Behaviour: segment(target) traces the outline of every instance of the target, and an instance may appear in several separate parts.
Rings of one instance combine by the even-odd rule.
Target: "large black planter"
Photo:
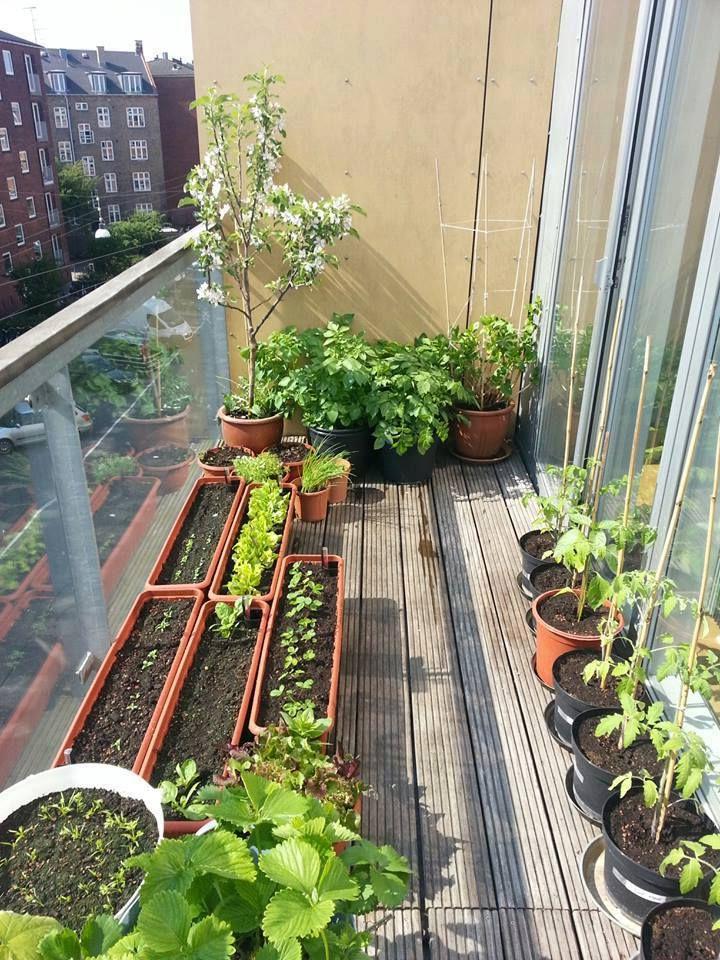
[[[708,914],[714,923],[720,914],[717,907],[711,906],[706,902],[698,899],[688,898],[681,898],[676,900],[672,900],[654,907],[647,915],[642,923],[639,960],[658,960],[657,956],[653,957],[651,950],[652,942],[652,927],[654,920],[666,912],[681,908],[694,908]]]
[[[526,551],[525,544],[530,536],[538,531],[532,530],[522,535],[518,541],[521,556],[522,570],[522,574],[525,585],[529,587],[529,578],[531,571],[541,564],[548,561],[541,558],[537,558]]]
[[[309,441],[313,447],[321,447],[324,451],[344,455],[350,462],[352,466],[352,474],[357,477],[365,472],[370,454],[370,429],[366,426],[356,428],[328,429],[306,427]]]
[[[387,445],[381,448],[380,455],[383,474],[386,481],[391,483],[402,484],[420,483],[426,481],[431,477],[435,462],[438,444],[437,440],[426,453],[421,454],[416,448],[412,448],[403,454],[399,454],[391,447]]]
[[[573,773],[573,792],[578,805],[589,817],[599,823],[601,819],[603,808],[610,795],[610,787],[616,776],[593,764],[581,751],[578,741],[580,724],[592,717],[598,723],[602,717],[617,713],[617,709],[592,708],[578,714],[572,722],[570,736],[574,762]]]

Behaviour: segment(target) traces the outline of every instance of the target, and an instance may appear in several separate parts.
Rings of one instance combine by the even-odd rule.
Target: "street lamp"
[[[109,239],[111,236],[110,232],[107,228],[101,215],[94,235],[97,240],[105,239]]]

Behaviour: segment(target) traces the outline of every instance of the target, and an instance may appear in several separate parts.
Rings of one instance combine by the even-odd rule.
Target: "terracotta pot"
[[[188,414],[190,409],[189,404],[183,411],[171,416],[147,419],[135,418],[128,416],[123,417],[127,427],[129,442],[136,452],[142,452],[152,447],[162,444],[174,444],[180,446],[187,446],[189,442],[189,433]]]
[[[552,589],[541,594],[532,601],[532,612],[537,625],[536,640],[536,671],[541,680],[549,686],[553,687],[553,665],[556,659],[563,654],[572,650],[587,649],[600,649],[600,636],[583,636],[560,630],[550,626],[542,619],[541,607],[549,599],[561,591]],[[624,623],[622,615],[617,613],[618,624],[615,635],[621,631]]]
[[[190,466],[194,458],[192,450],[188,449],[188,456],[183,462],[175,464],[154,466],[145,459],[141,463],[145,476],[151,476],[159,478],[161,482],[159,493],[163,495],[175,492],[181,488],[187,480]],[[169,445],[161,444],[143,451],[142,457],[147,457]]]
[[[129,478],[114,478],[108,485],[108,491],[115,482],[121,479],[125,482],[140,480],[149,484],[147,496],[113,548],[103,564],[101,570],[104,594],[106,598],[111,595],[125,570],[131,558],[137,550],[149,528],[157,506],[157,498],[161,480],[156,478],[127,477]]]
[[[164,567],[178,537],[182,532],[188,516],[194,505],[200,491],[208,485],[226,485],[226,480],[207,477],[200,477],[195,481],[185,502],[170,531],[162,549],[147,579],[147,588],[163,592],[175,592],[179,590],[189,590],[198,589],[204,592],[209,588],[232,524],[241,503],[245,485],[244,481],[230,481],[237,489],[210,562],[201,579],[194,583],[181,583],[165,584],[158,582]]]
[[[471,409],[459,409],[457,417],[450,426],[454,452],[460,456],[472,459],[492,459],[500,453],[510,424],[514,404],[511,402],[507,407],[492,411],[482,411]]]
[[[56,767],[64,765],[66,761],[65,751],[70,750],[83,727],[103,688],[105,682],[116,661],[118,654],[130,637],[142,607],[151,599],[160,599],[167,600],[193,598],[194,602],[187,624],[150,721],[132,768],[133,772],[138,772],[140,765],[160,716],[167,696],[180,664],[192,630],[204,600],[203,595],[200,591],[171,593],[160,593],[150,590],[145,590],[138,595],[117,636],[111,645],[83,700],[63,741],[51,766]]]
[[[320,490],[306,493],[300,489],[295,504],[296,512],[301,521],[314,523],[324,521],[327,515],[329,492],[329,487],[327,486]]]
[[[228,480],[236,476],[232,465],[225,467],[205,464],[201,459],[201,454],[196,457],[197,464],[202,471],[204,475],[218,479],[223,479]],[[249,456],[254,456],[254,453],[244,448],[234,448],[242,451]],[[213,447],[208,450],[215,450],[220,449],[219,447]]]
[[[332,670],[326,715],[331,721],[321,740],[325,748],[330,731],[334,728],[336,718],[343,634],[344,586],[344,561],[342,557],[328,554],[319,555],[291,554],[282,559],[281,574],[276,594],[272,604],[261,655],[249,723],[250,732],[255,736],[263,734],[266,729],[259,721],[262,703],[262,690],[269,651],[278,617],[283,588],[290,565],[298,561],[323,565],[337,572],[337,597]]]
[[[246,487],[223,548],[208,593],[209,600],[231,602],[241,598],[223,592],[226,579],[226,569],[230,561],[232,551],[244,520],[250,495],[261,484],[253,483]],[[267,593],[257,598],[270,604],[276,592],[281,570],[281,562],[289,549],[295,513],[295,504],[297,493],[295,485],[282,483],[282,489],[290,494],[287,513],[276,561],[271,585]]]
[[[340,477],[330,481],[328,488],[328,503],[333,504],[341,503],[345,501],[347,497],[349,484],[349,478],[351,470],[351,464],[349,460],[341,459],[341,462],[345,469],[344,474]]]
[[[214,612],[216,601],[210,601],[203,604],[184,651],[180,664],[171,684],[156,726],[147,745],[138,770],[139,775],[150,782],[157,759],[161,751],[185,684],[202,639],[208,619]],[[257,640],[247,676],[244,681],[243,693],[236,722],[233,731],[208,731],[198,730],[198,737],[222,738],[233,745],[240,743],[253,697],[256,677],[270,610],[269,606],[262,601],[252,600],[249,614],[258,620]],[[165,836],[176,836],[195,832],[210,821],[165,820]]]
[[[358,818],[358,823],[361,824],[362,804],[363,795],[359,794],[355,803],[353,809]],[[349,842],[341,841],[333,844],[333,848],[337,856],[339,856],[346,850],[349,845]]]
[[[227,446],[240,447],[245,447],[255,453],[259,453],[268,448],[277,444],[282,440],[284,424],[284,418],[280,415],[264,418],[255,419],[230,417],[225,412],[225,407],[220,407],[217,416],[221,426],[222,437]]]
[[[286,472],[283,478],[284,482],[291,482],[301,477],[304,459],[296,461],[290,461],[284,464]],[[313,451],[315,449],[308,443],[304,443],[304,445],[309,452]]]

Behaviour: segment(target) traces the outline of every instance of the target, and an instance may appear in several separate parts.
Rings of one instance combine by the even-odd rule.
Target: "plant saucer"
[[[508,440],[504,440],[501,451],[497,456],[490,458],[473,458],[465,457],[450,449],[452,456],[461,461],[473,465],[490,465],[501,462],[509,458],[513,451],[512,443]]]
[[[579,859],[579,863],[583,882],[587,895],[610,920],[634,936],[640,938],[641,924],[622,911],[608,893],[604,877],[605,843],[602,835],[591,840]]]
[[[554,689],[554,687],[549,685],[541,678],[537,672],[536,667],[536,655],[534,652],[530,660],[530,664],[533,674],[536,679],[541,685],[545,689],[552,692]]]
[[[534,636],[536,633],[536,622],[530,607],[525,614],[525,618],[528,628]]]
[[[574,764],[569,767],[564,780],[565,787],[565,791],[571,804],[582,817],[589,823],[595,827],[599,826],[599,821],[585,808],[581,805],[574,791]]]
[[[555,743],[563,749],[567,751],[571,751],[571,746],[561,739],[556,729],[554,720],[555,708],[555,699],[549,701],[544,710],[544,719],[548,732]]]

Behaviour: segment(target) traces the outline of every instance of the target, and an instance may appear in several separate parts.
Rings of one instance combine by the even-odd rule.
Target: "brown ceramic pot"
[[[326,518],[327,514],[329,498],[329,487],[327,486],[321,490],[307,493],[303,492],[298,482],[298,496],[295,502],[298,518],[305,522],[321,522]]]
[[[222,437],[226,445],[236,447],[245,447],[254,453],[258,453],[281,442],[283,434],[284,418],[280,415],[264,418],[255,419],[230,417],[225,412],[225,408],[221,407],[217,414],[221,427]]]
[[[160,418],[142,419],[128,416],[124,418],[127,428],[128,439],[131,445],[137,453],[161,444],[174,444],[180,446],[187,446],[189,442],[188,407],[177,414]]]
[[[349,484],[349,479],[351,468],[351,464],[349,460],[341,459],[341,462],[344,468],[344,472],[342,476],[330,481],[328,488],[328,504],[334,504],[345,502],[347,496]]]
[[[452,425],[453,451],[460,456],[470,459],[485,460],[494,458],[500,454],[509,426],[514,405],[512,401],[507,407],[492,411],[482,411],[470,409],[461,409]]]

